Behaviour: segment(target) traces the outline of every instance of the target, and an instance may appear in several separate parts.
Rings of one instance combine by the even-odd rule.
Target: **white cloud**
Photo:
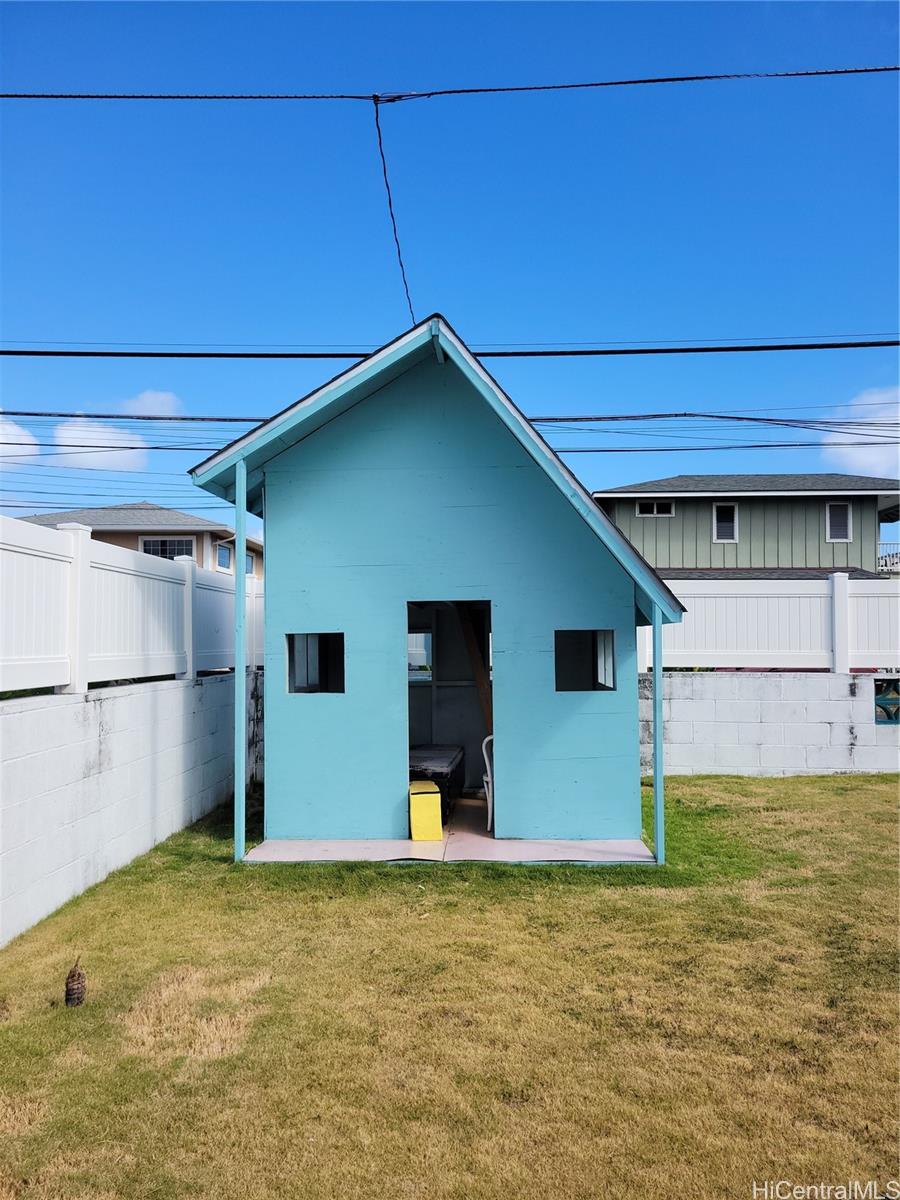
[[[176,394],[166,391],[147,390],[121,403],[121,408],[124,414],[140,416],[150,415],[176,416],[182,411],[182,405]]]
[[[100,468],[116,470],[142,470],[147,466],[148,458],[145,440],[138,434],[115,426],[77,418],[56,425],[54,432],[55,443],[62,450],[72,447],[66,454],[55,456],[51,461],[59,465],[82,468]],[[84,447],[96,446],[103,447],[94,452]],[[130,448],[126,449],[109,448],[118,446]]]
[[[9,419],[4,417],[0,411],[0,443],[19,443],[17,444],[3,444],[0,450],[2,457],[0,461],[0,467],[4,470],[29,462],[33,462],[40,453],[36,438],[31,432]],[[10,456],[15,456],[11,462]]]
[[[822,457],[841,470],[849,473],[896,478],[900,473],[900,447],[890,444],[866,446],[842,446],[829,444],[851,440],[854,435],[843,432],[835,432],[824,435]],[[833,414],[835,418],[853,420],[897,420],[900,413],[900,388],[888,387],[867,390],[859,394],[841,411]],[[871,438],[861,432],[859,440],[873,440],[880,435],[896,439],[896,432],[887,431],[874,431]]]

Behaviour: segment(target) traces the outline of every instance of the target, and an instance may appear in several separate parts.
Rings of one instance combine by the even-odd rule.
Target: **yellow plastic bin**
[[[411,837],[415,841],[440,841],[444,838],[441,816],[441,794],[436,784],[430,781],[411,781],[409,787],[409,802]]]

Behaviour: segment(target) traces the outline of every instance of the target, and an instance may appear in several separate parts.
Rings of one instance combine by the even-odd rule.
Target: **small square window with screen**
[[[343,693],[345,689],[344,654],[344,633],[311,633],[307,634],[287,634],[288,691],[292,693]]]
[[[555,630],[555,678],[557,691],[581,691],[614,690],[616,686],[615,669],[614,630]]]

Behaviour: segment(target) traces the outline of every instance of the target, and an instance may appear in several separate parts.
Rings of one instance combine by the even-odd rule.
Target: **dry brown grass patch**
[[[47,1104],[43,1099],[18,1096],[0,1095],[0,1137],[19,1137],[32,1132],[43,1123],[47,1115]]]
[[[79,1071],[91,1065],[94,1060],[77,1044],[72,1044],[56,1057],[56,1065],[60,1071]]]
[[[260,972],[230,980],[186,965],[164,973],[125,1014],[122,1020],[126,1034],[128,1052],[156,1061],[181,1057],[197,1060],[213,1059],[236,1054],[242,1047],[255,1015],[251,1002],[255,996],[271,979],[270,972]]]

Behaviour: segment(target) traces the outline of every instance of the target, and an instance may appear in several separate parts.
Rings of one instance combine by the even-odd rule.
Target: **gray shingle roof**
[[[792,474],[713,474],[679,475],[596,491],[594,495],[603,496],[621,493],[656,493],[679,492],[715,493],[723,495],[739,492],[832,492],[836,494],[860,491],[879,492],[900,492],[900,479],[831,473],[797,473]]]
[[[100,531],[121,530],[125,531],[146,530],[207,530],[233,532],[229,524],[207,520],[201,517],[147,502],[141,502],[105,507],[85,508],[38,514],[21,518],[31,523],[52,526],[64,522],[82,523]]]

